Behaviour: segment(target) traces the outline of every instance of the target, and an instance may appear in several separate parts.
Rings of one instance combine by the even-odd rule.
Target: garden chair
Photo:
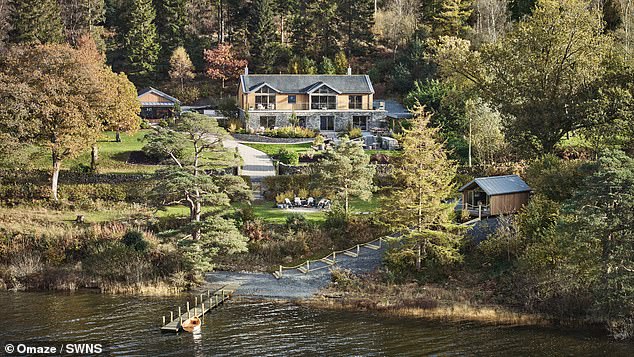
[[[322,209],[323,209],[326,202],[326,199],[322,199],[324,198],[320,199],[320,200],[317,205],[317,208]]]
[[[284,202],[285,202],[287,208],[292,208],[293,206],[293,205],[290,200],[291,199],[285,198]]]
[[[314,204],[314,199],[313,197],[309,197],[307,200],[307,202],[306,206],[309,207],[314,207],[315,203]]]
[[[297,207],[301,207],[302,205],[301,198],[296,196],[294,199],[294,205]]]

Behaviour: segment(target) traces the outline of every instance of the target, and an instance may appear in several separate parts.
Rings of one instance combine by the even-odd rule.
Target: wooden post
[[[201,306],[202,310],[201,312],[202,318],[202,322],[204,323],[205,310],[204,301]]]
[[[180,322],[181,326],[182,325],[182,321],[183,323],[182,318],[181,308],[179,305],[178,310]]]
[[[210,295],[210,290],[207,290],[207,296],[209,299]]]
[[[200,301],[202,304],[204,300],[203,299],[203,294],[200,294]],[[204,315],[204,310],[203,313]]]
[[[281,264],[279,267],[279,276],[282,277],[283,268]]]
[[[195,302],[194,307],[195,309],[198,303],[198,298],[199,297],[195,296]]]
[[[478,207],[479,211],[478,209],[479,213],[479,218],[481,221],[482,215],[482,206],[480,203]]]
[[[361,245],[357,244],[356,249],[357,253],[356,251],[357,256],[359,255],[360,251],[360,246]]]
[[[222,300],[224,303],[225,297],[225,293],[223,288],[222,293]]]
[[[310,269],[310,267],[309,260],[306,261],[306,265],[307,273]]]
[[[188,319],[192,318],[191,317],[190,312],[190,305],[188,300],[186,305],[187,309]]]
[[[218,296],[219,295],[215,294],[215,305],[217,308],[218,304]]]
[[[382,241],[382,237],[380,237],[379,240],[379,247],[381,247]]]
[[[336,260],[336,252],[333,251],[332,255],[333,257],[333,264]]]
[[[173,320],[174,321],[173,315],[173,311],[170,311],[170,324]]]
[[[165,326],[166,324],[166,317],[164,314],[162,317],[162,326]]]

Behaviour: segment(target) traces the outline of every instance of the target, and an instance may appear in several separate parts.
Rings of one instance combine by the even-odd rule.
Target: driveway
[[[272,161],[268,155],[260,151],[239,143],[231,138],[224,141],[223,145],[227,148],[237,148],[239,153],[243,160],[242,176],[250,176],[251,181],[260,182],[264,177],[275,176],[275,168]]]

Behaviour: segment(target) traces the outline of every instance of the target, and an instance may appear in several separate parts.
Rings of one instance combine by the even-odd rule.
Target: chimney
[[[347,75],[352,75],[352,70],[350,66],[347,68]]]
[[[248,75],[249,74],[249,70],[248,66],[249,65],[245,66],[244,73],[244,75]]]

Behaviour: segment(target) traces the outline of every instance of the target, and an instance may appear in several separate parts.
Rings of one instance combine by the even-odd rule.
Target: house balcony
[[[375,108],[349,107],[343,108],[339,108],[335,105],[329,105],[317,103],[300,103],[279,105],[274,103],[264,104],[259,104],[259,103],[248,107],[248,112],[273,112],[275,111],[280,112],[303,111],[334,111],[338,112],[347,111],[361,111],[365,112],[372,111],[380,111],[385,109]]]
[[[295,111],[310,110],[309,103],[299,103],[291,104],[277,105],[274,103],[263,104],[258,103],[254,106],[250,106],[248,111]]]

